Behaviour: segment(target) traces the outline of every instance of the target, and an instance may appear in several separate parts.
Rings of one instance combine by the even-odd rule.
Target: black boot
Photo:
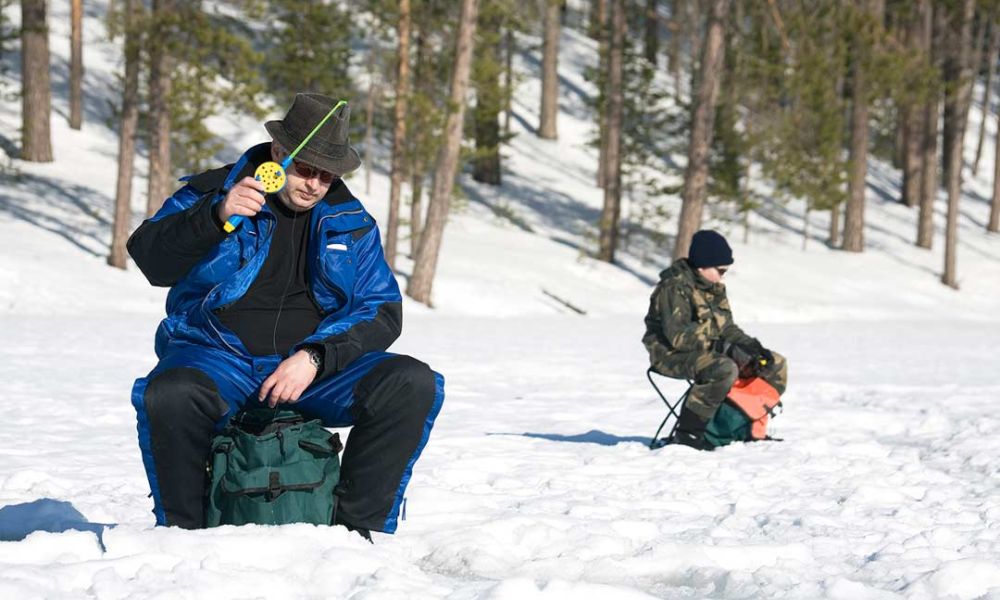
[[[715,447],[704,439],[704,431],[698,432],[691,432],[677,429],[669,443],[675,445],[684,445],[698,450],[709,451],[714,451]]]
[[[685,406],[679,417],[676,430],[668,443],[683,445],[694,448],[698,450],[713,451],[715,447],[706,441],[704,437],[708,422],[689,410]]]
[[[354,526],[346,522],[339,518],[335,518],[335,524],[345,527],[348,531],[352,531],[356,533],[371,544],[374,544],[370,531],[370,530],[363,528]]]

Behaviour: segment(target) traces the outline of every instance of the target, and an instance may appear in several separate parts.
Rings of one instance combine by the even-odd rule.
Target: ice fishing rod
[[[313,129],[304,139],[280,164],[273,161],[267,161],[258,166],[254,175],[255,179],[263,183],[265,193],[275,193],[283,189],[286,182],[286,170],[291,164],[295,157],[337,110],[347,104],[347,100],[340,100]],[[232,215],[222,227],[228,233],[233,232],[245,217],[241,215]]]

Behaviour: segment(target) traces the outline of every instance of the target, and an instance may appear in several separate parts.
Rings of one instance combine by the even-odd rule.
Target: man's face
[[[297,212],[307,211],[317,204],[327,193],[333,183],[339,180],[340,176],[319,169],[295,159],[286,170],[286,183],[278,195],[284,205],[290,209]],[[272,160],[279,163],[288,156],[288,151],[277,142],[273,141],[271,147]]]
[[[722,266],[718,267],[710,267],[697,269],[700,276],[711,283],[720,283],[728,268],[727,266]]]

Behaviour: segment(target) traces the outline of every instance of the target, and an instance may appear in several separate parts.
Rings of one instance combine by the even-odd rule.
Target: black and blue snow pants
[[[412,469],[425,446],[444,399],[444,379],[425,364],[408,356],[374,351],[358,358],[343,370],[311,385],[291,408],[321,420],[327,428],[353,426],[344,451],[338,493],[337,523],[393,534]],[[242,357],[213,348],[193,345],[177,345],[168,351],[149,375],[136,381],[131,398],[137,412],[139,445],[151,492],[157,524],[193,528],[203,527],[207,461],[212,438],[245,404],[257,405],[260,386],[282,361],[280,356]]]

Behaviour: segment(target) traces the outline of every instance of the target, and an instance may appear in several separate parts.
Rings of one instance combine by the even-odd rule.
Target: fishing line
[[[298,211],[293,210],[291,232],[289,244],[289,256],[293,258],[292,263],[293,267],[288,269],[289,272],[279,303],[272,333],[272,349],[274,354],[278,356],[276,341],[276,335],[283,308],[288,290],[296,269],[294,257],[297,256],[295,245],[295,227]],[[275,402],[272,420],[278,411],[278,403]],[[274,227],[277,228],[277,220]],[[277,202],[281,202],[279,197]]]

